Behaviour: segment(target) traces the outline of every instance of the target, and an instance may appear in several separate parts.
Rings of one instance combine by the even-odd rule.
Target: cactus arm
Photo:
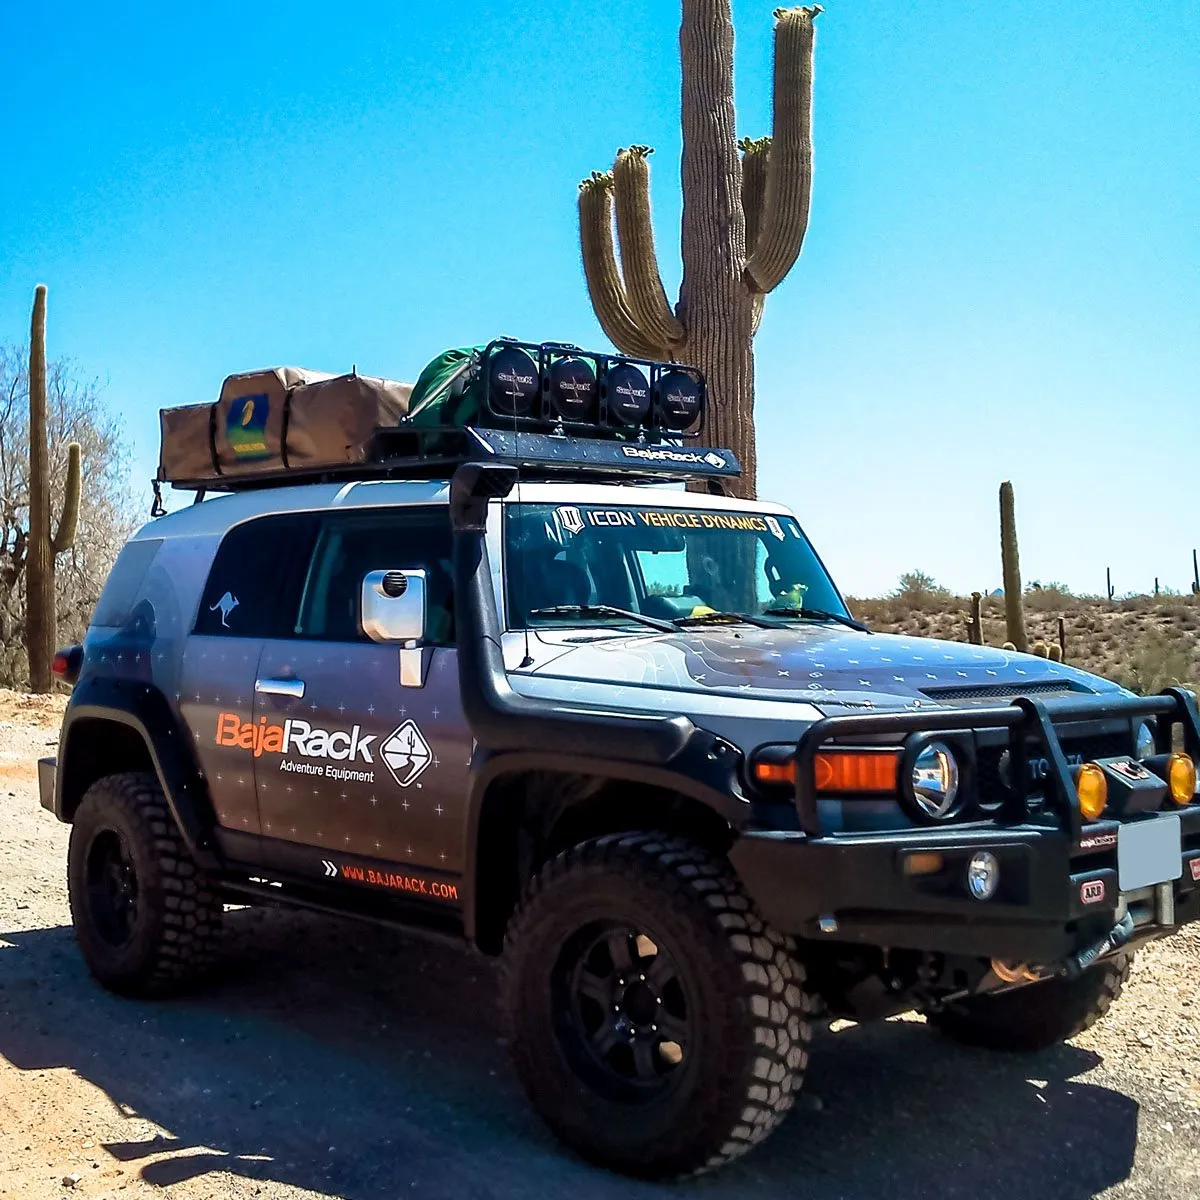
[[[654,239],[649,185],[650,177],[648,157],[652,150],[645,146],[635,145],[618,152],[612,174],[621,269],[626,288],[626,297],[634,320],[656,345],[666,346],[684,341],[684,330],[668,303],[659,268]]]
[[[1011,482],[1003,482],[1000,489],[1000,508],[1003,578],[1008,639],[1019,652],[1028,652],[1028,641],[1024,621],[1023,598],[1015,517],[1015,500]]]
[[[753,252],[761,225],[762,215],[766,191],[766,180],[771,141],[769,137],[756,139],[744,138],[738,143],[742,151],[742,181],[741,194],[745,225],[746,252],[748,257]],[[764,310],[765,294],[755,291],[751,297],[752,315],[751,331],[753,336],[757,334]]]
[[[808,225],[813,171],[812,110],[814,43],[814,20],[822,10],[820,6],[776,9],[772,151],[768,158],[764,207],[757,239],[746,265],[746,278],[754,290],[768,294],[782,281],[800,254]]]
[[[52,554],[57,555],[71,548],[74,544],[77,529],[82,487],[81,474],[81,448],[79,443],[73,442],[68,445],[68,466],[64,492],[63,507],[58,526],[51,543]]]
[[[581,182],[579,196],[580,235],[583,266],[590,299],[597,318],[606,335],[619,352],[633,356],[649,358],[664,357],[660,351],[638,326],[630,310],[623,280],[617,265],[613,234],[612,175],[595,171],[591,177]]]
[[[745,225],[746,257],[751,256],[755,248],[761,224],[766,192],[766,184],[771,142],[769,136],[757,139],[744,138],[738,143],[742,153],[742,179],[741,194]]]

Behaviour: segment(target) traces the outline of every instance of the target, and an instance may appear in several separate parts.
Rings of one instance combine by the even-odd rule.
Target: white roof
[[[446,504],[449,499],[449,481],[364,480],[351,482],[270,487],[214,496],[151,521],[139,530],[134,539],[219,535],[234,526],[257,516],[291,512],[319,511],[331,508],[366,508],[388,506]],[[633,483],[613,484],[562,482],[523,482],[508,495],[506,503],[563,503],[597,505],[645,504],[647,495],[652,495],[654,504],[663,507],[791,515],[784,505],[690,492],[673,485]]]

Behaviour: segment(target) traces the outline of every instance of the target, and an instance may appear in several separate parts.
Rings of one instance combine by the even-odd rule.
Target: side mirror
[[[424,641],[426,628],[426,572],[422,569],[410,570],[379,570],[368,573],[363,580],[361,598],[361,623],[364,634],[375,642],[400,643],[412,649]]]

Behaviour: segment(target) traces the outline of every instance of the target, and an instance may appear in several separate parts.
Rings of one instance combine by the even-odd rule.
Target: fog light
[[[1107,779],[1103,769],[1094,763],[1088,763],[1076,768],[1075,780],[1082,816],[1090,821],[1095,821],[1102,815],[1107,804]]]
[[[981,851],[974,854],[969,862],[967,870],[967,882],[969,891],[974,898],[983,901],[989,900],[996,894],[1000,877],[1000,865],[995,855],[987,851]]]
[[[1192,802],[1196,790],[1197,776],[1196,765],[1190,756],[1184,753],[1172,753],[1168,759],[1166,775],[1171,798],[1176,805],[1185,806]]]

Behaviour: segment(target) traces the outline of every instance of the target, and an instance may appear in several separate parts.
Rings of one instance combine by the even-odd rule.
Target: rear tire
[[[648,1179],[688,1175],[720,1166],[766,1138],[791,1107],[803,1077],[811,1035],[803,972],[787,939],[764,924],[726,863],[682,839],[651,832],[604,836],[567,851],[546,865],[527,890],[505,942],[503,999],[515,1068],[533,1104],[560,1139],[592,1163]]]
[[[941,1012],[928,1014],[929,1021],[942,1033],[960,1043],[1001,1051],[1037,1052],[1077,1036],[1103,1017],[1120,994],[1129,974],[1133,956],[1131,951],[1102,961],[1075,979],[1058,978],[993,995],[985,994],[954,1003]]]
[[[221,924],[223,906],[189,855],[155,776],[129,773],[103,777],[87,790],[74,817],[68,856],[69,897],[77,940],[90,972],[105,987],[120,994],[139,997],[161,995],[181,990],[200,978],[212,964],[214,941]]]

